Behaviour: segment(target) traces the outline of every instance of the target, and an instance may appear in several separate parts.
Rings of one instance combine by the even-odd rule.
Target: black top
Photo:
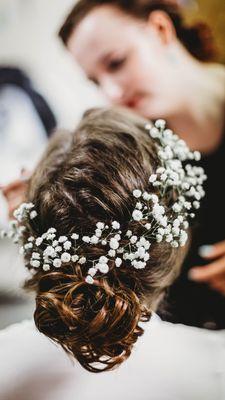
[[[210,261],[203,260],[198,254],[198,246],[212,244],[220,241],[225,240],[225,181],[224,177],[225,173],[225,136],[219,148],[213,153],[207,156],[203,157],[199,164],[204,168],[208,178],[204,185],[206,196],[201,202],[201,207],[196,224],[193,229],[193,234],[192,241],[189,253],[182,268],[182,272],[179,278],[170,289],[167,299],[166,312],[161,313],[161,318],[177,323],[182,323],[188,325],[213,329],[220,329],[225,328],[225,297],[218,292],[211,289],[207,284],[197,283],[188,279],[187,274],[189,269],[196,266],[209,264]]]

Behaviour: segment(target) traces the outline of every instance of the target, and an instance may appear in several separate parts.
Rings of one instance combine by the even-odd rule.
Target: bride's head
[[[163,132],[163,121],[159,121],[159,127],[151,130],[151,136],[146,128],[146,120],[124,110],[95,109],[86,112],[75,132],[60,132],[51,140],[44,156],[31,178],[27,198],[35,207],[24,224],[29,233],[29,238],[24,231],[24,246],[26,267],[34,274],[25,284],[26,288],[36,290],[35,324],[40,331],[58,343],[87,369],[96,372],[106,369],[111,369],[124,361],[130,354],[134,344],[143,331],[140,322],[149,320],[163,294],[177,276],[186,251],[184,238],[188,229],[187,212],[191,203],[177,194],[176,185],[182,190],[189,190],[188,179],[195,179],[191,169],[189,178],[184,182],[184,170],[179,170],[179,161],[172,160],[169,145],[159,151],[159,143],[168,143],[172,140],[170,130]],[[176,138],[178,147],[173,147],[178,157],[184,158],[184,143]],[[163,168],[168,161],[170,167]],[[197,190],[201,192],[198,180]],[[174,173],[173,168],[180,172]]]

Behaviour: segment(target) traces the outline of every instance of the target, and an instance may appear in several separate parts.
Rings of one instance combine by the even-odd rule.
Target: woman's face
[[[178,107],[181,107],[181,92],[176,67],[171,50],[176,39],[169,41],[149,22],[134,19],[112,6],[101,6],[93,10],[81,21],[72,34],[68,43],[68,47],[75,59],[80,65],[89,79],[96,83],[107,97],[111,104],[126,106],[148,118],[155,118],[166,117],[178,111]]]

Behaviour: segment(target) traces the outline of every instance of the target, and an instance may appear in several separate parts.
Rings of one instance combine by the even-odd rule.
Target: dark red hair
[[[184,23],[181,9],[175,1],[163,0],[156,1],[152,0],[79,0],[69,14],[58,33],[65,45],[76,27],[82,20],[85,16],[95,8],[104,5],[111,5],[116,7],[125,13],[139,19],[147,20],[151,12],[157,10],[162,10],[168,14],[172,21],[178,38],[193,56],[202,61],[210,61],[216,58],[217,53],[214,40],[210,29],[207,24],[200,22],[190,26]]]

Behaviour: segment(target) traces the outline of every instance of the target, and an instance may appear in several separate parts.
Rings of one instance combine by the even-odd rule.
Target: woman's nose
[[[104,78],[103,80],[102,78],[101,86],[104,93],[110,102],[114,103],[115,104],[121,104],[124,96],[123,88],[116,82],[112,79],[108,78]]]

